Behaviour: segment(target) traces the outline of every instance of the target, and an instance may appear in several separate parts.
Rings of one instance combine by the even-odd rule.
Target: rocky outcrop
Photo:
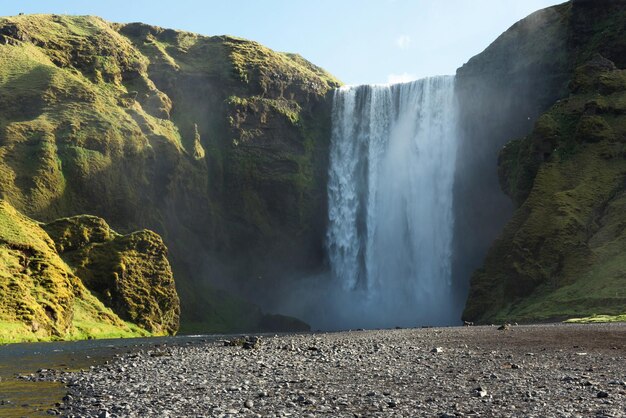
[[[94,217],[80,217],[60,220],[44,226],[21,214],[6,201],[0,201],[0,321],[0,342],[11,342],[58,339],[103,338],[174,334],[178,328],[178,299],[162,242],[156,234],[146,231],[120,236],[110,230],[102,219]],[[113,282],[106,290],[120,300],[116,305],[94,286],[93,276]]]
[[[171,269],[167,257],[167,250],[161,238],[156,233],[147,230],[135,232],[127,235],[120,235],[111,230],[103,219],[92,216],[78,216],[58,220],[43,226],[55,242],[57,250],[70,266],[86,287],[121,318],[138,325],[149,332],[159,334],[175,334],[179,327],[180,306]]]
[[[622,2],[597,2],[576,1],[547,10],[560,11],[561,19],[551,24],[562,29],[544,28],[541,36],[547,35],[543,45],[552,45],[565,35],[568,90],[546,112],[533,119],[534,127],[529,134],[506,144],[498,158],[500,184],[516,206],[514,214],[488,252],[484,265],[474,273],[464,314],[464,320],[483,322],[549,320],[603,314],[618,314],[623,312],[626,300],[623,290],[626,283],[620,269],[624,247],[620,216],[626,171],[626,162],[623,151],[626,135],[623,104],[626,90],[624,59],[626,8]]]
[[[340,84],[324,71],[296,55],[274,52],[256,43],[232,37],[207,37],[140,24],[116,25],[92,16],[27,15],[0,19],[0,90],[0,195],[29,216],[49,222],[57,218],[89,212],[107,220],[115,230],[126,232],[146,228],[158,232],[167,243],[182,302],[182,324],[191,323],[205,331],[224,330],[225,324],[242,323],[251,314],[257,324],[261,317],[216,287],[244,295],[254,295],[292,273],[314,270],[322,263],[325,216],[327,149],[330,125],[327,91]]]

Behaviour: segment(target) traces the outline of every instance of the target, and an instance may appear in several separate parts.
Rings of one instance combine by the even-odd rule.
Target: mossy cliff
[[[84,215],[56,220],[43,227],[55,243],[56,249],[88,289],[123,319],[136,324],[152,333],[161,334],[175,334],[179,327],[180,305],[167,255],[167,250],[160,236],[151,231],[145,230],[121,236],[111,229],[102,218]]]
[[[147,231],[121,236],[112,231],[102,219],[93,217],[64,219],[46,225],[40,224],[21,214],[6,201],[0,200],[0,339],[0,343],[37,340],[128,337],[133,336],[162,335],[175,333],[178,327],[178,302],[169,265],[164,257],[165,247],[154,233]],[[108,289],[113,293],[126,294],[129,288],[140,294],[146,292],[159,297],[140,296],[142,305],[138,309],[131,296],[115,303],[102,298],[90,278],[100,276],[115,276],[116,280]],[[124,261],[132,273],[118,277],[111,259]],[[89,262],[84,258],[70,256],[74,261],[84,261],[80,266],[60,256],[79,252],[93,258]],[[149,237],[152,244],[140,248],[134,244],[136,237]],[[107,249],[106,255],[95,254],[95,249],[110,242],[116,247]],[[145,283],[146,277],[152,279],[153,283]]]
[[[225,331],[263,321],[259,309],[225,294],[208,283],[242,292],[269,287],[283,276],[317,268],[322,260],[325,213],[325,182],[330,121],[327,94],[339,81],[297,55],[274,52],[254,42],[226,36],[208,37],[140,24],[118,25],[95,17],[28,15],[0,19],[0,196],[27,215],[43,221],[88,213],[106,219],[116,230],[125,232],[146,228],[161,234],[168,247],[182,302],[182,325],[205,331]],[[111,291],[115,280],[105,274],[89,278],[112,305],[132,297],[133,289]],[[103,256],[106,247],[116,247],[118,238],[66,256],[90,259],[89,250]],[[131,247],[154,241],[152,236],[131,236],[126,243]],[[120,276],[124,261],[107,260],[108,265]],[[128,319],[140,314],[128,311]],[[135,267],[126,266],[128,275]]]
[[[567,89],[536,119],[529,134],[510,142],[501,150],[498,160],[498,172],[501,186],[516,206],[514,214],[487,254],[484,265],[474,273],[463,319],[481,322],[550,320],[597,315],[617,315],[626,312],[626,277],[623,270],[626,260],[626,236],[624,232],[624,214],[626,195],[626,8],[622,2],[576,1],[550,9],[561,16],[554,26],[540,35],[547,36],[543,44],[560,44],[565,46],[562,62],[567,71]],[[552,59],[542,52],[545,60]]]
[[[453,269],[454,286],[458,293],[458,304],[462,309],[468,293],[468,279],[476,268],[480,266],[489,247],[498,236],[513,212],[513,207],[508,197],[502,193],[498,180],[496,163],[500,149],[510,140],[527,134],[531,131],[534,121],[558,99],[565,94],[569,72],[567,37],[570,4],[565,4],[535,12],[514,25],[499,37],[482,53],[472,58],[457,71],[456,88],[459,104],[459,127],[461,134],[457,158],[454,189],[455,241]]]

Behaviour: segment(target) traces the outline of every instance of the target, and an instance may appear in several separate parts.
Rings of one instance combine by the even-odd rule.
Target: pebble
[[[626,348],[621,345],[618,351],[594,350],[591,341],[596,339],[581,334],[579,341],[565,332],[588,329],[581,325],[517,327],[505,336],[488,327],[429,328],[298,335],[231,338],[228,343],[216,340],[148,349],[144,352],[123,354],[106,364],[82,371],[69,372],[50,369],[22,377],[26,380],[56,380],[65,383],[69,393],[55,411],[64,416],[99,418],[154,416],[320,416],[355,417],[388,416],[401,417],[432,416],[441,418],[479,416],[517,417],[522,416],[625,416],[626,392],[624,381]],[[618,335],[626,333],[626,324],[607,327],[607,334]],[[583,345],[588,355],[579,357],[571,348],[574,344]],[[611,394],[598,388],[613,387]],[[425,353],[442,353],[446,355],[432,356]],[[167,352],[167,356],[151,354]],[[255,347],[245,347],[246,341]]]
[[[488,394],[486,390],[481,387],[479,387],[475,389],[474,388],[474,392],[475,396],[482,398],[487,396]]]

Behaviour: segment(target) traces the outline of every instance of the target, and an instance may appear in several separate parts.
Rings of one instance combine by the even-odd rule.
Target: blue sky
[[[536,10],[563,2],[550,0],[231,0],[212,1],[208,0],[124,0],[18,0],[0,4],[0,15],[4,16],[25,13],[92,14],[117,22],[141,22],[208,35],[228,34],[255,40],[275,50],[299,53],[314,63],[325,68],[347,84],[384,83],[391,81],[401,81],[433,75],[453,74],[458,67],[485,48],[500,34],[517,21]]]

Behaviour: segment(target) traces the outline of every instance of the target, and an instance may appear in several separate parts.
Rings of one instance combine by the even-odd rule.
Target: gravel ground
[[[182,346],[159,346],[118,357],[108,364],[73,373],[50,370],[23,377],[32,380],[49,379],[60,380],[67,384],[69,393],[58,408],[48,413],[69,416],[119,417],[170,416],[295,416],[363,417],[376,416],[421,417],[489,417],[626,417],[626,324],[588,325],[513,326],[505,331],[493,327],[432,328],[279,336],[252,337],[245,340],[247,348],[240,345],[244,340],[214,341]]]

